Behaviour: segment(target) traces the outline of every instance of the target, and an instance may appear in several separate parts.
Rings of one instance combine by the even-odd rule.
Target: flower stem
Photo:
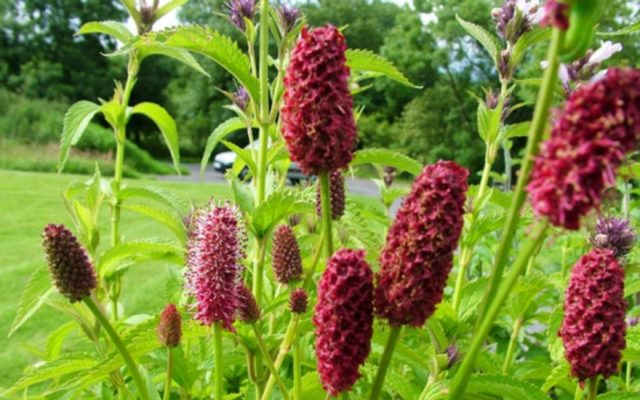
[[[222,337],[222,326],[217,322],[213,324],[214,344],[214,400],[222,400],[224,395],[223,384],[223,377],[222,360],[223,356]]]
[[[535,155],[537,154],[539,145],[546,127],[550,107],[553,99],[554,87],[559,66],[558,54],[562,46],[564,36],[564,32],[558,29],[554,29],[551,43],[547,57],[548,63],[536,104],[534,115],[528,135],[528,140],[516,188],[506,224],[502,232],[500,243],[495,256],[495,264],[489,279],[489,285],[483,300],[478,317],[476,329],[485,320],[485,316],[492,300],[495,296],[503,276],[504,271],[520,217],[522,207],[526,197],[525,187],[528,182],[533,165]]]
[[[257,186],[257,205],[261,204],[264,200],[266,196],[267,155],[268,141],[268,133],[271,122],[269,119],[269,82],[268,71],[269,23],[269,0],[261,0],[260,12],[259,41],[259,70],[260,92],[259,117],[259,142],[260,144],[258,156],[258,175],[256,180]]]
[[[500,287],[495,297],[489,305],[485,315],[474,335],[467,353],[459,369],[452,382],[448,397],[449,400],[454,400],[462,398],[479,352],[494,322],[498,315],[503,304],[528,264],[529,258],[534,254],[537,247],[546,237],[546,232],[549,225],[548,220],[543,220],[533,231],[528,241],[524,244],[512,266],[507,277]]]
[[[322,226],[327,259],[331,257],[333,253],[332,221],[331,201],[329,172],[323,171],[320,175],[321,204],[322,216]]]
[[[583,397],[583,390],[579,384],[575,386],[577,387],[576,388],[574,396],[574,400],[581,400]]]
[[[308,270],[302,287],[306,290],[308,290],[313,282],[313,277],[323,249],[324,247],[324,239],[325,238],[321,237],[317,245],[313,258],[312,263]]]
[[[512,332],[509,344],[505,358],[503,366],[503,373],[507,375],[511,366],[518,341],[518,339],[523,323],[523,319],[524,318],[520,317],[515,320],[512,330]]]
[[[108,335],[116,348],[120,353],[138,390],[138,396],[143,400],[150,400],[146,385],[131,355],[122,341],[120,337],[106,317],[94,300],[90,296],[83,299],[84,302]]]
[[[167,357],[166,378],[164,392],[163,396],[163,400],[169,400],[171,396],[172,375],[173,369],[173,349],[169,347],[167,350]]]
[[[631,361],[627,361],[626,366],[626,376],[625,383],[627,391],[630,391],[631,385],[632,375],[633,365]]]
[[[282,393],[282,396],[285,400],[289,398],[288,395],[288,391],[286,387],[282,381],[274,364],[263,340],[259,330],[255,324],[251,324],[259,347],[262,353],[265,362],[267,366],[270,371],[272,376],[274,376],[277,383]]]
[[[255,298],[258,305],[261,305],[262,295],[263,290],[264,272],[264,263],[266,255],[267,245],[267,236],[262,238],[256,238],[256,257],[254,266],[253,287],[253,293]]]
[[[391,361],[392,355],[401,332],[401,326],[392,326],[389,335],[377,372],[376,376],[374,380],[369,398],[369,400],[375,400],[379,399],[382,392],[382,388],[387,370]]]
[[[296,326],[296,331],[294,337],[293,362],[293,379],[294,383],[293,392],[293,400],[302,400],[302,395],[301,372],[302,372],[301,365],[301,360],[300,335]]]
[[[598,378],[596,377],[588,380],[588,388],[587,399],[590,400],[596,400],[597,396],[597,388]]]
[[[277,373],[279,370],[293,342],[295,335],[299,317],[298,314],[292,314],[291,320],[283,339],[281,343],[279,352],[274,362],[274,366]],[[269,378],[266,385],[263,393],[262,400],[268,400],[274,387],[276,378],[275,378],[274,374],[270,374]]]

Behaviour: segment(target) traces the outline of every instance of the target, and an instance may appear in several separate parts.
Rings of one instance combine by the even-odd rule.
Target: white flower
[[[594,51],[590,57],[587,63],[592,66],[599,65],[604,61],[612,57],[616,53],[622,51],[622,45],[619,43],[614,43],[610,41],[606,41],[601,44],[600,48]]]
[[[543,9],[539,5],[537,0],[516,0],[516,7],[521,10],[523,16],[528,20],[530,24],[535,25],[539,23],[542,17],[543,13]]]

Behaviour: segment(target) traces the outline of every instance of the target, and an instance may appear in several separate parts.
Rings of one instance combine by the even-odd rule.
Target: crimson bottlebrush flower
[[[48,224],[44,229],[43,236],[43,244],[48,265],[54,284],[60,293],[72,302],[77,302],[90,296],[92,289],[96,288],[97,282],[95,269],[88,256],[87,252],[70,230],[63,225]]]
[[[339,169],[331,172],[329,176],[330,180],[330,197],[332,220],[338,220],[343,216],[345,211],[345,185],[343,173]],[[321,192],[320,183],[318,181],[316,193],[316,209],[318,217],[322,215]]]
[[[244,283],[240,283],[236,289],[237,292],[238,306],[237,310],[239,319],[246,323],[253,323],[257,321],[261,316],[261,312],[256,300],[252,293],[249,289]]]
[[[387,236],[386,244],[380,256],[381,269],[376,276],[377,283],[374,302],[377,315],[388,320],[390,324],[395,326],[404,325],[421,326],[434,311],[436,306],[442,299],[448,275],[452,267],[453,254],[463,227],[463,217],[468,173],[466,169],[451,161],[439,161],[435,164],[426,166],[413,185],[412,190],[403,203]]]
[[[626,302],[624,298],[624,273],[613,251],[608,249],[593,249],[579,260],[573,268],[565,296],[564,317],[559,334],[563,341],[566,357],[571,366],[572,374],[582,382],[588,379],[602,375],[605,379],[617,373],[622,351],[625,347],[625,337],[626,325],[625,316]]]
[[[541,22],[541,26],[551,26],[563,30],[567,30],[569,27],[569,4],[564,3],[557,0],[547,0],[544,6],[544,11]]]
[[[205,325],[220,323],[227,329],[233,331],[232,324],[235,318],[237,303],[237,287],[241,266],[240,261],[244,256],[245,233],[239,222],[237,210],[229,206],[217,206],[212,203],[198,211],[194,217],[193,231],[189,234],[186,280],[186,287],[189,293],[195,297],[197,310],[195,318]]]
[[[273,272],[276,280],[280,283],[285,284],[300,279],[302,272],[302,262],[299,247],[293,230],[288,225],[281,225],[276,230],[274,234],[272,249],[273,261],[272,259],[273,268]]]
[[[292,312],[298,314],[302,314],[306,312],[308,304],[308,299],[306,291],[301,288],[299,288],[292,291],[290,295],[289,305]]]
[[[372,335],[373,313],[372,301],[373,295],[373,274],[365,259],[364,251],[341,249],[331,257],[318,286],[318,301],[313,318],[316,329],[316,350],[318,369],[323,386],[327,392],[334,396],[349,390],[360,376],[359,368],[365,361],[370,351],[370,343]]]
[[[616,218],[600,218],[596,225],[595,232],[591,239],[592,246],[599,248],[608,248],[612,250],[617,257],[622,257],[629,253],[635,241],[635,233],[628,220]]]
[[[627,153],[635,148],[640,137],[640,70],[630,69],[610,69],[602,80],[581,87],[571,93],[564,109],[558,115],[549,139],[542,145],[540,154],[536,159],[528,189],[533,207],[537,214],[548,217],[553,224],[574,230],[579,228],[581,217],[600,205],[603,191],[615,183],[615,172]]]
[[[255,0],[231,0],[226,3],[227,10],[228,8],[229,18],[233,25],[241,31],[244,32],[246,28],[245,18],[251,20],[255,17],[256,9]]]
[[[349,70],[346,64],[345,52],[347,47],[343,36],[339,30],[332,25],[309,31],[303,27],[301,36],[291,54],[291,60],[284,79],[285,87],[284,102],[281,114],[283,131],[291,159],[299,165],[303,172],[309,175],[316,175],[323,171],[331,171],[347,167],[352,158],[356,143],[356,127],[353,112],[353,103],[348,84]]]
[[[180,342],[182,333],[181,328],[181,316],[174,304],[168,304],[163,311],[160,316],[159,324],[157,328],[157,334],[159,342],[164,346],[172,348],[178,346]]]

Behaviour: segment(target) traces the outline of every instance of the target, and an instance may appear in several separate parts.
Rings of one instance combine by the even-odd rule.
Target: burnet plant
[[[492,12],[498,36],[460,18],[461,27],[481,43],[495,63],[499,84],[478,101],[478,130],[487,147],[480,185],[468,187],[468,170],[448,160],[426,166],[386,149],[357,150],[356,118],[352,97],[369,87],[364,80],[384,76],[414,87],[392,64],[371,52],[349,49],[341,30],[333,26],[308,27],[302,14],[292,6],[252,0],[229,0],[224,13],[245,38],[241,44],[207,27],[189,26],[153,33],[152,24],[185,0],[149,4],[123,0],[138,28],[137,37],[117,22],[91,22],[79,32],[109,34],[123,43],[113,56],[129,57],[128,78],[109,101],[75,103],[67,113],[61,144],[61,167],[89,121],[100,112],[113,128],[117,143],[114,178],[95,177],[65,190],[65,203],[73,218],[76,234],[62,225],[48,225],[42,234],[48,269],[35,272],[24,294],[12,332],[19,328],[44,303],[74,319],[51,334],[39,364],[29,367],[22,378],[2,394],[9,398],[226,398],[287,399],[360,398],[453,399],[636,398],[640,340],[634,294],[640,291],[638,271],[633,262],[632,195],[633,154],[640,138],[640,71],[614,67],[601,73],[598,66],[620,47],[609,42],[591,51],[604,1],[547,1],[543,7],[532,1],[507,0]],[[128,104],[144,57],[166,55],[205,73],[192,52],[212,60],[236,78],[237,90],[229,95],[235,116],[214,129],[201,159],[204,170],[215,147],[221,142],[239,155],[227,177],[232,193],[231,201],[214,200],[189,212],[182,201],[161,188],[122,183],[126,123],[133,114],[145,114],[157,124],[178,167],[177,129],[171,117],[158,104]],[[123,275],[146,260],[167,263],[169,278],[165,310],[148,310],[148,315],[128,315],[120,302]],[[511,113],[523,105],[514,104],[518,67],[532,46],[547,44],[548,50],[532,122],[508,123]],[[380,202],[344,195],[344,176],[351,167],[372,163],[379,171]],[[122,210],[144,214],[170,230],[173,240],[127,238],[120,228]],[[291,161],[317,179],[316,187],[290,188],[283,184]],[[111,239],[106,245],[99,237],[98,214],[108,201]],[[512,143],[518,137],[527,138],[514,189]],[[240,129],[259,144],[244,150],[224,139]],[[499,185],[489,185],[500,151],[506,166]],[[393,183],[397,171],[415,177],[410,190]],[[391,216],[391,204],[403,197],[399,210]],[[620,202],[606,190],[621,190]],[[71,351],[61,351],[64,342],[74,345]]]

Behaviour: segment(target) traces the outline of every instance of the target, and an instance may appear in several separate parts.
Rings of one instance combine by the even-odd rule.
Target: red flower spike
[[[567,359],[571,366],[572,374],[582,382],[600,375],[607,378],[617,373],[622,351],[625,347],[626,322],[625,317],[626,302],[624,298],[624,272],[611,249],[593,249],[579,260],[573,268],[565,296],[564,317],[559,334],[563,341]]]
[[[433,314],[436,306],[442,299],[448,275],[452,267],[453,253],[456,248],[463,226],[464,207],[466,196],[468,171],[454,162],[448,161],[440,161],[435,164],[426,166],[414,183],[411,192],[404,201],[388,234],[386,244],[380,256],[381,269],[376,276],[377,285],[375,293],[374,304],[377,315],[388,320],[392,326],[409,325],[419,327]]]
[[[329,176],[330,190],[330,197],[332,220],[339,220],[344,215],[345,209],[345,185],[343,173],[339,169],[331,172]],[[316,211],[318,216],[322,215],[320,182],[318,182],[316,192]]]
[[[540,154],[536,159],[528,189],[533,207],[537,214],[549,218],[553,225],[572,230],[579,230],[581,217],[600,206],[604,190],[614,184],[616,170],[624,160],[625,154],[635,149],[640,138],[640,69],[610,69],[602,80],[581,87],[571,93],[564,109],[558,115],[549,139],[543,143]]]
[[[352,97],[348,86],[349,70],[346,64],[345,52],[347,48],[344,37],[338,29],[329,25],[309,31],[303,28],[299,39],[291,54],[291,60],[284,79],[285,88],[284,101],[281,113],[283,133],[292,160],[298,164],[303,172],[309,175],[317,175],[323,171],[331,171],[347,167],[352,158],[357,139]]]
[[[159,324],[157,328],[157,334],[159,342],[164,346],[172,348],[177,347],[180,343],[182,333],[181,328],[181,316],[174,304],[168,304],[163,311],[160,316]]]
[[[290,295],[289,305],[291,312],[298,314],[302,314],[306,312],[308,304],[308,297],[306,292],[303,288],[299,288],[292,291]]]
[[[373,316],[372,300],[373,296],[373,274],[365,259],[364,251],[341,249],[331,257],[318,285],[318,301],[313,318],[316,329],[316,352],[318,369],[323,386],[327,392],[334,396],[349,390],[360,376],[359,368],[365,361],[369,353],[372,334]]]
[[[227,330],[234,331],[233,325],[238,304],[237,293],[237,288],[241,266],[240,261],[244,256],[245,235],[235,209],[228,206],[217,206],[211,204],[197,212],[194,217],[193,230],[189,236],[186,281],[186,286],[189,293],[195,297],[197,311],[195,316],[202,324],[210,326],[214,323],[221,323]]]
[[[97,285],[97,281],[95,269],[89,258],[85,249],[78,241],[71,231],[63,225],[48,224],[45,228],[43,234],[43,244],[50,273],[55,286],[61,294],[72,302],[77,302],[90,296],[91,292]]]
[[[281,225],[276,230],[274,234],[272,249],[273,259],[272,263],[274,275],[278,282],[285,285],[292,281],[300,279],[302,275],[302,262],[299,247],[293,230],[288,225]]]

